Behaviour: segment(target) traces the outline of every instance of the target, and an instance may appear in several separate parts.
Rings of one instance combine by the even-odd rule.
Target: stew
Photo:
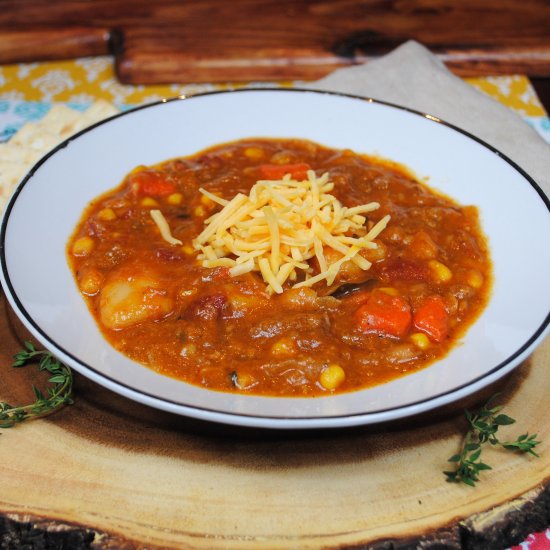
[[[369,387],[421,369],[447,354],[485,307],[491,287],[491,262],[475,206],[462,206],[430,189],[397,164],[345,150],[334,150],[303,139],[250,139],[213,147],[192,156],[134,169],[117,188],[96,199],[86,210],[68,245],[68,258],[80,290],[106,339],[117,349],[134,360],[171,377],[214,390],[276,396],[317,396]]]

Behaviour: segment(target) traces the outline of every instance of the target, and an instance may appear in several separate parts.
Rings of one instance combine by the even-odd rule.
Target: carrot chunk
[[[160,197],[171,195],[177,190],[176,186],[172,183],[166,180],[164,176],[158,172],[145,170],[134,174],[130,178],[130,184],[131,188],[141,195]]]
[[[432,295],[427,297],[421,305],[414,311],[413,318],[413,324],[418,330],[424,333],[433,341],[437,343],[441,342],[447,338],[449,330],[449,316],[442,297],[438,295]]]
[[[292,178],[300,181],[307,179],[307,171],[312,168],[306,163],[298,163],[296,164],[286,164],[282,165],[270,164],[265,164],[260,166],[260,171],[263,177],[267,179],[278,180],[283,178],[286,174],[290,174]]]
[[[366,302],[355,311],[355,320],[360,330],[366,333],[373,332],[382,335],[401,337],[405,335],[410,328],[412,318],[410,305],[405,299],[399,296],[393,296],[378,290],[374,290]]]

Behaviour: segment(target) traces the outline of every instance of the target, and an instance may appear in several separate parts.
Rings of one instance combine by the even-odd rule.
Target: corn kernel
[[[340,386],[345,380],[346,375],[344,369],[340,366],[336,364],[331,364],[322,371],[319,380],[320,384],[326,389],[333,390]]]
[[[188,357],[192,356],[196,353],[197,349],[195,345],[191,343],[187,344],[185,344],[182,348],[180,352],[180,355],[184,357]]]
[[[237,387],[244,390],[248,389],[256,385],[256,381],[250,374],[246,373],[237,374],[235,382]]]
[[[181,204],[183,200],[183,195],[180,193],[172,193],[166,199],[169,204],[174,205],[176,206]]]
[[[141,206],[148,207],[156,207],[158,206],[158,202],[154,199],[151,197],[144,197],[141,202]]]
[[[392,287],[382,287],[377,290],[379,290],[391,296],[399,296],[399,291],[396,289]]]
[[[185,254],[189,255],[193,255],[195,251],[193,247],[189,245],[185,245],[181,247],[181,249]]]
[[[86,256],[90,254],[94,246],[94,242],[92,238],[87,236],[77,239],[73,244],[72,251],[73,255],[78,256]]]
[[[427,349],[431,344],[429,338],[423,333],[414,333],[410,335],[411,342],[412,341],[419,349],[423,350]]]
[[[247,147],[244,151],[245,156],[250,159],[253,160],[261,160],[264,156],[264,152],[261,148],[255,147]]]
[[[483,276],[478,270],[472,269],[468,271],[466,278],[468,285],[476,289],[480,289],[483,284],[484,280]]]
[[[290,153],[286,151],[280,151],[271,156],[270,160],[269,158],[269,162],[274,164],[283,165],[292,163],[294,159]]]
[[[97,214],[97,216],[100,220],[105,221],[111,221],[117,218],[116,214],[112,208],[102,208]]]
[[[215,204],[214,203],[209,197],[205,195],[201,195],[200,200],[200,201],[204,206],[211,207]]]
[[[293,341],[285,338],[282,338],[273,344],[271,348],[271,353],[274,355],[287,355],[291,354],[294,350],[294,346]]]
[[[381,242],[376,242],[375,240],[376,248],[370,249],[364,249],[361,251],[361,255],[371,262],[374,263],[381,260],[385,258],[387,254],[387,248],[385,244]]]
[[[101,284],[103,279],[101,275],[97,270],[93,269],[89,269],[80,275],[79,280],[79,287],[82,292],[87,295],[92,296],[98,293],[101,287]]]
[[[205,215],[205,210],[203,206],[197,206],[194,211],[194,215],[197,217],[201,217]]]
[[[444,264],[436,260],[432,260],[428,262],[429,269],[430,268],[435,279],[439,282],[445,282],[449,281],[452,277],[452,273],[450,269]]]

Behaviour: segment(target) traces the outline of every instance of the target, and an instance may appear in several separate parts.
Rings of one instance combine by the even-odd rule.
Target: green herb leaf
[[[516,441],[510,442],[506,442],[502,443],[503,447],[509,450],[516,451],[523,453],[527,453],[537,457],[540,456],[532,449],[541,443],[536,439],[538,434],[532,434],[530,437],[527,433],[519,436]]]
[[[48,382],[53,383],[60,383],[64,382],[65,378],[63,374],[56,374],[56,375],[49,378],[48,381]]]
[[[517,421],[506,414],[499,414],[503,406],[491,406],[499,394],[494,394],[478,412],[464,411],[465,417],[469,425],[469,429],[464,438],[460,452],[447,460],[455,465],[455,471],[443,471],[448,482],[463,483],[473,487],[479,480],[478,473],[492,469],[489,465],[481,461],[481,456],[484,444],[488,443],[493,446],[498,445],[507,450],[538,456],[534,448],[541,443],[537,438],[537,434],[530,435],[526,433],[519,436],[514,441],[500,442],[497,435],[499,427],[510,425]]]
[[[12,366],[17,368],[38,362],[38,371],[46,370],[52,375],[48,381],[53,385],[47,389],[47,395],[33,384],[32,388],[36,399],[34,403],[20,406],[12,406],[6,402],[0,402],[0,428],[9,428],[25,420],[50,414],[65,405],[73,402],[71,397],[73,382],[73,377],[71,369],[57,360],[50,352],[43,350],[37,350],[31,342],[24,342],[24,349],[14,354]]]
[[[500,426],[512,424],[516,422],[515,419],[503,414],[500,414],[494,418],[494,423]]]

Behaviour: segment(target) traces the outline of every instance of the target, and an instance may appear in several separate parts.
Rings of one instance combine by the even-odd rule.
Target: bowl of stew
[[[65,141],[37,164],[18,187],[3,216],[1,234],[2,284],[11,305],[32,334],[66,364],[112,391],[154,407],[187,416],[236,425],[282,429],[344,427],[399,419],[454,402],[500,379],[522,362],[548,333],[550,298],[546,285],[550,256],[545,240],[550,231],[549,199],[523,170],[486,143],[434,117],[377,100],[309,90],[260,89],[210,93],[158,102],[110,118]]]

